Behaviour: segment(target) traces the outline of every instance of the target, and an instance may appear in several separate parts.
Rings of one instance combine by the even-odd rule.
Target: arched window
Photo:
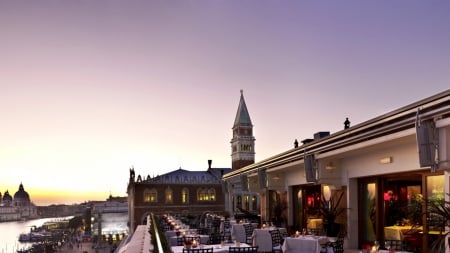
[[[189,190],[187,188],[183,188],[182,193],[182,203],[185,204],[189,203]]]
[[[214,188],[210,188],[208,191],[209,200],[211,201],[215,201],[216,199],[215,189]]]
[[[149,190],[149,189],[144,190],[144,202],[149,203],[153,203],[157,202],[157,190],[153,188],[154,189]]]
[[[250,196],[249,195],[245,195],[244,198],[244,206],[243,208],[247,210],[249,210],[250,204],[249,206],[249,202]]]
[[[257,204],[257,199],[255,195],[253,195],[252,198],[252,210],[257,210],[258,209]]]
[[[236,206],[242,208],[242,196],[238,195],[236,197]]]
[[[207,193],[205,189],[201,188],[200,187],[197,191],[197,200],[200,201],[207,201],[208,197],[207,199]]]
[[[173,201],[173,193],[171,188],[169,187],[168,187],[165,192],[166,194],[165,202],[168,203],[172,203]]]

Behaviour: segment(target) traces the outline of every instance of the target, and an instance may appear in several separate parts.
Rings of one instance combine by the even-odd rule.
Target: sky
[[[210,158],[213,167],[230,168],[232,128],[242,90],[254,127],[256,162],[293,148],[293,141],[311,138],[318,131],[336,132],[343,129],[346,116],[355,125],[449,89],[450,85],[450,1],[383,0],[371,1],[337,1],[195,0],[142,1],[130,0],[44,0],[38,1],[0,0],[0,192],[14,194],[22,183],[36,205],[80,203],[89,200],[105,200],[109,195],[125,197],[130,167],[134,167],[136,174],[157,176],[180,168],[193,171],[206,170]]]

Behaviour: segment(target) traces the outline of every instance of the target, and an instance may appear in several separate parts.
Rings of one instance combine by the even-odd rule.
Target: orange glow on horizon
[[[109,197],[109,193],[97,192],[82,192],[78,191],[78,192],[59,190],[41,189],[29,189],[27,192],[29,193],[31,201],[36,205],[41,206],[56,204],[65,204],[69,205],[82,203],[88,201],[99,201],[97,200],[104,201]]]

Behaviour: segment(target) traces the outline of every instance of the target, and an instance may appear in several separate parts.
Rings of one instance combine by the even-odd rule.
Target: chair
[[[178,236],[177,239],[177,246],[183,246],[184,244],[184,240],[185,238],[181,236]]]
[[[213,253],[213,248],[202,248],[204,249],[197,248],[193,248],[195,249],[191,248],[189,249],[183,248],[183,253]]]
[[[380,246],[384,249],[388,249],[386,248],[386,244],[389,244],[393,250],[398,251],[404,251],[408,250],[407,242],[404,240],[384,240],[381,244]]]
[[[282,240],[280,231],[277,229],[273,229],[275,230],[269,230],[270,236],[271,234],[272,242],[272,252],[282,252]]]
[[[343,244],[344,246],[344,238],[346,233],[344,232],[339,232],[338,237],[337,235],[337,240],[334,242],[329,243],[329,246],[333,248],[333,252],[336,253],[343,253],[344,251]]]
[[[208,244],[220,244],[223,240],[225,243],[225,239],[223,235],[219,233],[212,233],[209,235],[209,239]]]
[[[258,251],[258,246],[254,246],[250,247],[229,247],[229,251],[227,252],[231,253],[240,252],[253,253],[257,253]]]
[[[253,233],[254,227],[249,223],[245,223],[247,224],[243,224],[245,232],[246,238],[246,243],[248,244],[252,244],[253,242]]]
[[[223,226],[223,231],[224,239],[229,240],[227,241],[231,241],[231,225],[230,221],[226,219],[225,221],[224,219]]]

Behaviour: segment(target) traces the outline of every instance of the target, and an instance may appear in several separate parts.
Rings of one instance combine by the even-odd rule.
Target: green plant
[[[336,223],[336,219],[346,211],[346,208],[340,206],[340,203],[343,197],[344,193],[343,191],[338,191],[340,192],[334,192],[331,197],[329,201],[328,199],[328,202],[322,194],[322,198],[320,206],[320,213],[326,224],[332,224]]]
[[[429,230],[438,231],[438,238],[431,244],[432,249],[431,253],[432,252],[445,252],[445,239],[450,232],[445,231],[446,227],[450,226],[450,202],[445,200],[444,198],[434,198],[428,199],[426,201],[427,206],[425,215],[426,215]]]

